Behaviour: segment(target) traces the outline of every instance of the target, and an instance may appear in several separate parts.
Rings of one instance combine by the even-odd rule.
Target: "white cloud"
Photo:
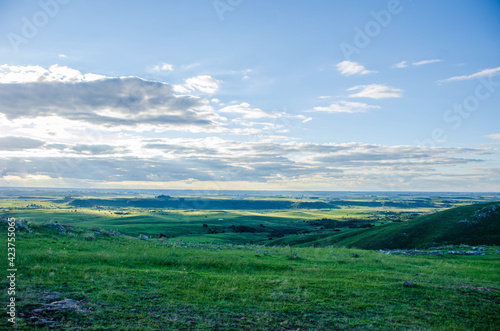
[[[0,111],[10,121],[23,118],[37,118],[56,117],[108,127],[135,127],[147,125],[158,127],[183,128],[214,129],[218,126],[214,121],[219,118],[207,104],[207,100],[188,95],[182,96],[175,96],[170,85],[158,82],[148,81],[135,77],[112,78],[93,74],[83,74],[79,71],[65,66],[53,65],[48,69],[38,66],[16,66],[0,65],[0,100],[2,100]],[[203,90],[214,88],[210,86],[211,80],[188,81],[190,87]]]
[[[172,64],[162,63],[161,64],[153,66],[152,70],[158,72],[165,71],[173,71],[173,66]]]
[[[410,63],[407,62],[409,61],[402,61],[393,65],[393,68],[405,68],[411,65],[414,66],[419,66],[434,63],[441,62],[444,60],[440,59],[432,59],[428,60],[423,60]]]
[[[444,61],[441,59],[432,59],[430,60],[424,60],[416,62],[413,62],[412,65],[417,66],[428,64],[440,62]]]
[[[402,91],[404,90],[384,85],[376,84],[372,84],[368,85],[358,85],[348,89],[348,91],[355,91],[360,90],[357,93],[349,95],[349,97],[362,97],[375,99],[388,98],[398,98],[402,97]]]
[[[378,71],[373,71],[365,69],[365,67],[358,63],[351,61],[343,61],[337,64],[337,68],[340,73],[345,76],[351,76],[349,75],[359,74],[363,75],[371,73],[375,73]]]
[[[379,106],[371,105],[365,103],[359,102],[355,102],[341,101],[337,103],[333,103],[326,107],[317,107],[313,108],[313,111],[333,113],[357,113],[364,112],[368,111],[372,109],[376,109],[380,108]]]
[[[60,128],[84,128],[116,132],[124,130],[137,134],[147,131],[162,132],[169,130],[196,132],[225,132],[244,135],[257,134],[276,129],[265,126],[254,128],[246,128],[243,124],[248,119],[278,118],[304,121],[307,118],[302,115],[291,115],[284,112],[269,113],[261,109],[252,107],[246,102],[233,103],[227,107],[217,98],[207,98],[198,96],[196,92],[212,93],[218,90],[219,81],[210,76],[198,76],[186,79],[183,85],[174,86],[161,82],[144,80],[138,77],[107,77],[90,73],[84,74],[72,68],[55,65],[47,69],[40,66],[17,66],[1,65],[0,70],[0,127],[4,135],[21,136],[35,131],[38,133],[30,137],[62,136],[68,134]],[[223,113],[231,114],[231,121],[219,114]],[[223,108],[217,112],[214,108]]]
[[[79,71],[68,67],[55,64],[48,69],[46,69],[40,66],[22,66],[0,65],[0,84],[15,84],[35,82],[65,82],[69,83],[84,82],[89,82],[106,78],[106,76],[94,74],[83,74]]]
[[[194,63],[187,65],[183,65],[182,68],[184,70],[190,70],[195,68],[201,66],[201,63]]]
[[[470,75],[465,75],[452,77],[447,79],[441,80],[438,82],[446,82],[457,81],[474,79],[484,77],[491,76],[495,76],[499,74],[500,74],[500,67],[496,67],[496,68],[485,69],[483,70]]]
[[[485,136],[487,137],[494,140],[500,140],[500,133],[496,133],[498,134],[491,134]]]
[[[183,85],[173,85],[174,92],[181,93],[189,93],[198,91],[203,93],[210,94],[214,94],[219,88],[220,81],[208,75],[201,75],[186,79]]]
[[[31,82],[36,82],[49,73],[49,71],[40,66],[14,66],[3,64],[5,65],[0,65],[0,84],[22,83]]]
[[[59,54],[58,57],[61,58],[66,58],[68,57],[64,54]]]
[[[251,77],[249,75],[252,71],[252,69],[245,69],[247,70],[243,70],[243,73],[242,80],[247,80]]]
[[[226,113],[232,113],[243,114],[243,117],[248,119],[269,118],[277,117],[278,115],[270,114],[258,108],[251,108],[249,103],[244,102],[236,105],[231,105],[220,109],[219,112]]]
[[[407,61],[402,61],[398,63],[393,66],[395,68],[404,68],[408,67]]]

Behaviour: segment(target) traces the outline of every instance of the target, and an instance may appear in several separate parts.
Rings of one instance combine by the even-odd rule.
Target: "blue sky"
[[[155,1],[116,1],[94,2],[73,0],[12,1],[0,1],[0,186],[20,186],[227,189],[486,191],[500,191],[500,19],[499,1],[260,1],[238,0]]]

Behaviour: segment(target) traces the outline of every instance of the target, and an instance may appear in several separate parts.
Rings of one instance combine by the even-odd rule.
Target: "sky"
[[[434,191],[500,191],[500,1],[428,0],[349,1],[345,0],[216,0],[164,1],[0,0],[0,186],[17,187],[194,189],[204,192],[225,190]]]

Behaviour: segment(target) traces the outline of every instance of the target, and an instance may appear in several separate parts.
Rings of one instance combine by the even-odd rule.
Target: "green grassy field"
[[[74,228],[65,234],[37,224],[31,224],[34,233],[18,232],[16,263],[18,267],[17,288],[18,330],[49,329],[48,324],[34,325],[38,321],[55,322],[55,329],[70,330],[316,330],[375,329],[379,330],[428,329],[467,330],[494,330],[500,325],[499,258],[495,247],[487,248],[485,256],[394,256],[371,251],[337,248],[299,248],[246,245],[213,245],[101,235],[82,228]],[[59,292],[59,299],[76,299],[78,309],[44,310],[45,296]],[[0,232],[1,239],[7,238],[5,225]],[[411,281],[415,286],[405,287],[404,281]],[[2,291],[1,300],[6,303],[6,291]],[[7,287],[7,279],[2,277],[2,286]],[[7,326],[5,317],[0,325]],[[4,258],[1,267],[6,270]]]
[[[376,225],[401,219],[407,219],[409,214],[414,216],[430,213],[441,208],[447,200],[434,199],[432,204],[425,200],[425,208],[412,200],[400,202],[394,206],[384,206],[386,200],[376,201],[372,199],[344,201],[288,198],[252,198],[236,200],[241,204],[251,201],[251,207],[259,207],[259,203],[275,203],[278,207],[284,204],[308,206],[307,203],[341,203],[345,204],[322,209],[312,208],[217,210],[175,209],[144,208],[121,206],[126,201],[132,201],[136,204],[161,202],[164,200],[147,197],[142,200],[138,198],[117,197],[95,198],[88,196],[78,197],[78,204],[89,204],[84,201],[92,201],[92,207],[76,207],[72,205],[75,200],[69,197],[19,196],[0,199],[0,215],[42,223],[56,222],[84,227],[95,227],[118,230],[127,235],[137,236],[141,234],[151,237],[162,236],[200,242],[225,243],[263,243],[294,234],[302,234],[313,233],[322,237],[333,233],[321,226],[308,224],[308,221],[326,218],[344,221],[357,221]],[[232,199],[224,198],[205,198],[205,200],[225,203]],[[116,207],[105,205],[115,202],[121,205]],[[350,227],[344,226],[341,231],[350,231]],[[176,201],[183,198],[172,198],[165,201]],[[454,204],[464,203],[458,199]],[[190,200],[196,202],[195,198],[185,198]],[[104,206],[94,205],[100,203]]]
[[[285,202],[303,208],[273,209],[176,209],[109,206],[74,207],[70,197],[25,196],[0,198],[0,216],[25,220],[32,232],[18,229],[16,239],[16,294],[17,330],[280,330],[495,330],[500,323],[500,259],[499,240],[500,209],[484,211],[499,203],[465,205],[480,202],[468,199],[417,199],[392,203],[388,200],[361,199],[345,201],[335,200],[275,198],[240,198],[238,203],[256,207],[262,201],[280,206]],[[485,255],[388,255],[381,252],[351,248],[427,248],[429,243],[456,244],[446,249],[471,250],[469,244],[479,245],[482,240],[494,246],[481,246]],[[90,197],[80,197],[79,204],[87,204],[87,198],[104,204],[129,201],[139,205],[143,201],[134,196],[102,197],[100,201]],[[6,247],[7,235],[6,222],[1,222],[0,235],[2,247]],[[306,208],[318,203],[343,203],[330,208]],[[0,329],[11,328],[6,318],[0,321]],[[210,198],[212,203],[227,203],[227,198]],[[7,291],[2,291],[1,302],[8,302]],[[10,280],[2,276],[2,285],[7,289]],[[7,271],[7,259],[2,259],[0,266]],[[153,197],[146,197],[145,203],[156,203]],[[73,303],[63,307],[52,301]],[[65,232],[54,230],[59,224],[65,228]],[[414,285],[405,287],[406,280]]]

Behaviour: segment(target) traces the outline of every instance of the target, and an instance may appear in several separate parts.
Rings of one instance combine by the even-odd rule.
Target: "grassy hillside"
[[[497,313],[500,299],[497,248],[488,248],[485,256],[394,256],[371,251],[337,248],[311,248],[267,247],[248,245],[207,245],[157,240],[141,240],[123,236],[108,236],[105,232],[74,227],[64,234],[42,224],[31,224],[32,233],[18,231],[16,243],[17,282],[16,297],[19,330],[49,329],[74,330],[344,330],[444,329],[451,330],[491,330],[500,325],[500,317]],[[7,235],[4,222],[0,228],[0,236],[4,248]],[[7,327],[6,317],[0,319],[0,330]],[[1,259],[0,268],[7,270],[7,259]],[[7,291],[1,291],[0,300],[5,304]],[[2,288],[8,288],[8,278],[2,277]],[[404,286],[405,281],[413,282],[413,286]]]
[[[338,233],[321,239],[313,238],[303,238],[295,243],[305,245],[330,245],[361,248],[366,249],[402,249],[425,248],[439,245],[452,244],[457,245],[461,244],[474,245],[500,245],[500,202],[463,206],[416,218],[410,221],[383,225],[373,228]]]

